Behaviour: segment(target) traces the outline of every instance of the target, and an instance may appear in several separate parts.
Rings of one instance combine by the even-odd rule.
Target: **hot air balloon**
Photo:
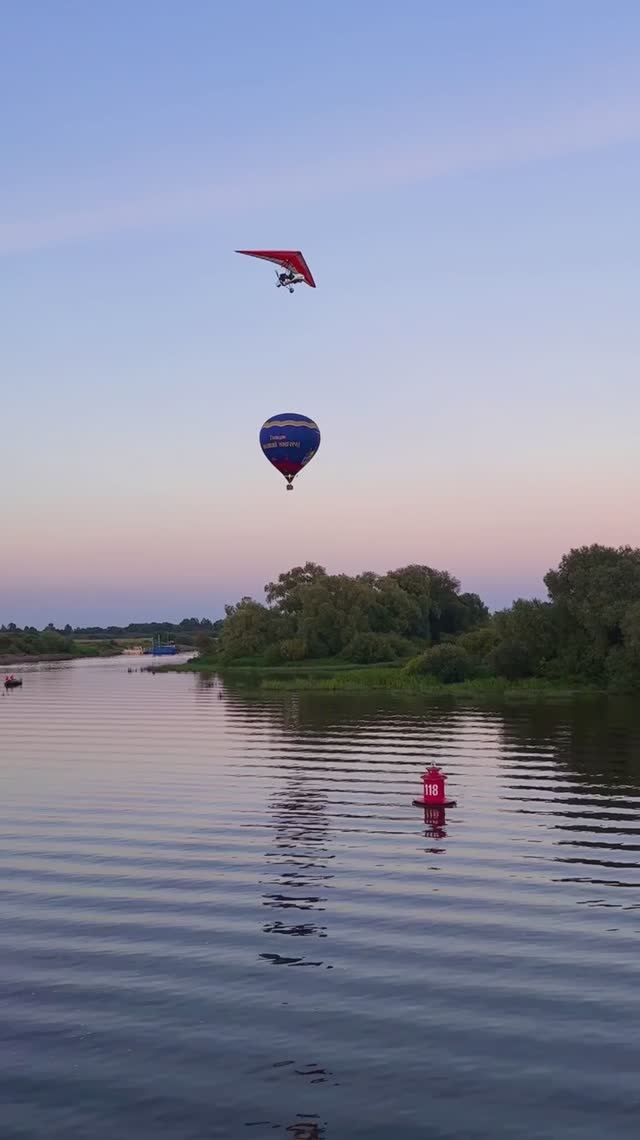
[[[282,413],[267,420],[261,428],[259,439],[261,448],[265,456],[281,473],[287,481],[287,490],[292,490],[293,479],[315,454],[320,444],[320,432],[315,422],[308,417],[297,413]]]

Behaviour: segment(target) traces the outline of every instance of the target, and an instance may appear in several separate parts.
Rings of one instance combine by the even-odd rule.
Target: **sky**
[[[639,396],[640,7],[632,0],[483,0],[384,0],[211,4],[201,0],[37,0],[3,0],[0,52],[0,466],[6,487],[0,508],[0,623],[73,625],[218,615],[244,593],[261,598],[264,583],[309,559],[334,572],[384,571],[415,561],[448,570],[497,609],[519,596],[544,596],[543,576],[571,547],[593,542],[640,545]],[[284,410],[311,416],[322,430],[321,447],[290,493],[257,446],[261,423]],[[318,289],[277,290],[270,265],[235,255],[237,248],[297,248],[306,255]]]

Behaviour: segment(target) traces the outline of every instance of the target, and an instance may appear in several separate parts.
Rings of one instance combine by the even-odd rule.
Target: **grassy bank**
[[[443,683],[432,677],[412,675],[396,668],[363,667],[357,670],[345,670],[332,676],[276,676],[262,673],[259,678],[258,687],[265,690],[280,691],[358,692],[379,690],[418,694],[426,697],[483,698],[565,698],[595,690],[563,683],[550,682],[540,679],[529,679],[525,681],[511,682],[501,678],[483,678],[448,684]]]
[[[78,659],[113,656],[121,655],[122,649],[119,645],[104,643],[97,644],[91,643],[73,643],[72,648],[64,652],[25,652],[17,649],[13,652],[4,653],[0,655],[0,667],[23,664],[43,662],[69,661]]]
[[[102,641],[75,641],[70,656],[75,658],[84,657],[110,657],[120,655],[126,646],[116,642]]]
[[[432,676],[408,672],[401,664],[373,665],[359,665],[327,659],[302,664],[296,663],[274,666],[246,661],[223,666],[214,658],[195,658],[181,665],[162,664],[153,671],[167,671],[194,672],[209,676],[215,674],[251,688],[270,691],[343,692],[384,691],[417,694],[429,697],[531,699],[563,699],[580,695],[597,694],[600,690],[571,680],[553,681],[537,678],[515,681],[494,677],[479,678],[446,685]]]
[[[216,657],[195,656],[188,661],[177,665],[168,662],[158,666],[156,671],[233,674],[238,676],[256,674],[272,677],[290,678],[295,677],[330,677],[347,673],[354,673],[381,667],[377,666],[358,665],[330,658],[313,660],[308,662],[296,662],[284,663],[274,666],[267,665],[261,658],[245,658],[237,660],[230,664],[224,664]],[[388,664],[383,668],[395,671],[400,665]]]
[[[502,677],[478,677],[470,681],[462,681],[446,684],[433,677],[410,674],[401,669],[365,666],[358,669],[348,669],[332,676],[260,676],[260,689],[277,690],[302,690],[324,692],[361,692],[367,690],[386,690],[390,692],[420,693],[427,697],[560,697],[564,698],[591,691],[582,686],[548,681],[538,678],[530,678],[525,681],[508,681]]]
[[[0,655],[0,667],[31,663],[64,661],[71,660],[74,655],[67,653],[57,653],[25,654],[17,651],[14,653],[4,654]]]

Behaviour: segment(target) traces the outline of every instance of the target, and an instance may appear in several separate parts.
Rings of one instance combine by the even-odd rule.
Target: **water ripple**
[[[306,1140],[450,1140],[635,1137],[639,1104],[636,1050],[640,1009],[636,980],[640,932],[640,714],[628,701],[476,708],[383,694],[258,694],[191,676],[129,673],[122,660],[26,667],[24,688],[0,699],[0,956],[2,1136],[8,1139],[193,1140],[281,1135]],[[433,817],[411,806],[424,764],[442,763],[458,807]]]

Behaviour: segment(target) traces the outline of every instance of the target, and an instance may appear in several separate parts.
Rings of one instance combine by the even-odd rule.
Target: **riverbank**
[[[446,697],[470,699],[500,698],[505,699],[565,699],[578,696],[598,693],[597,689],[536,679],[529,679],[515,682],[500,678],[485,678],[445,684],[432,677],[423,677],[407,674],[398,670],[365,668],[360,671],[346,671],[331,677],[261,677],[258,687],[265,690],[278,691],[359,692],[377,690],[422,695],[426,697]]]
[[[67,654],[33,654],[31,655],[16,653],[0,655],[0,667],[5,667],[11,665],[18,665],[30,663],[64,661],[70,660],[73,655]]]
[[[18,652],[0,655],[0,668],[12,665],[21,665],[33,663],[60,662],[105,656],[119,656],[122,652],[121,647],[109,647],[108,653],[103,649],[86,648],[82,646],[75,649],[71,652],[65,653],[43,653],[27,654]]]
[[[428,697],[528,699],[561,699],[602,694],[602,689],[568,680],[554,681],[538,678],[514,681],[496,677],[487,677],[446,684],[432,676],[413,673],[398,665],[355,665],[326,659],[306,665],[301,663],[275,666],[252,664],[221,665],[211,658],[195,658],[180,665],[164,664],[153,668],[153,672],[194,672],[206,676],[218,675],[222,678],[251,688],[270,691],[341,692],[383,691],[416,694]]]

